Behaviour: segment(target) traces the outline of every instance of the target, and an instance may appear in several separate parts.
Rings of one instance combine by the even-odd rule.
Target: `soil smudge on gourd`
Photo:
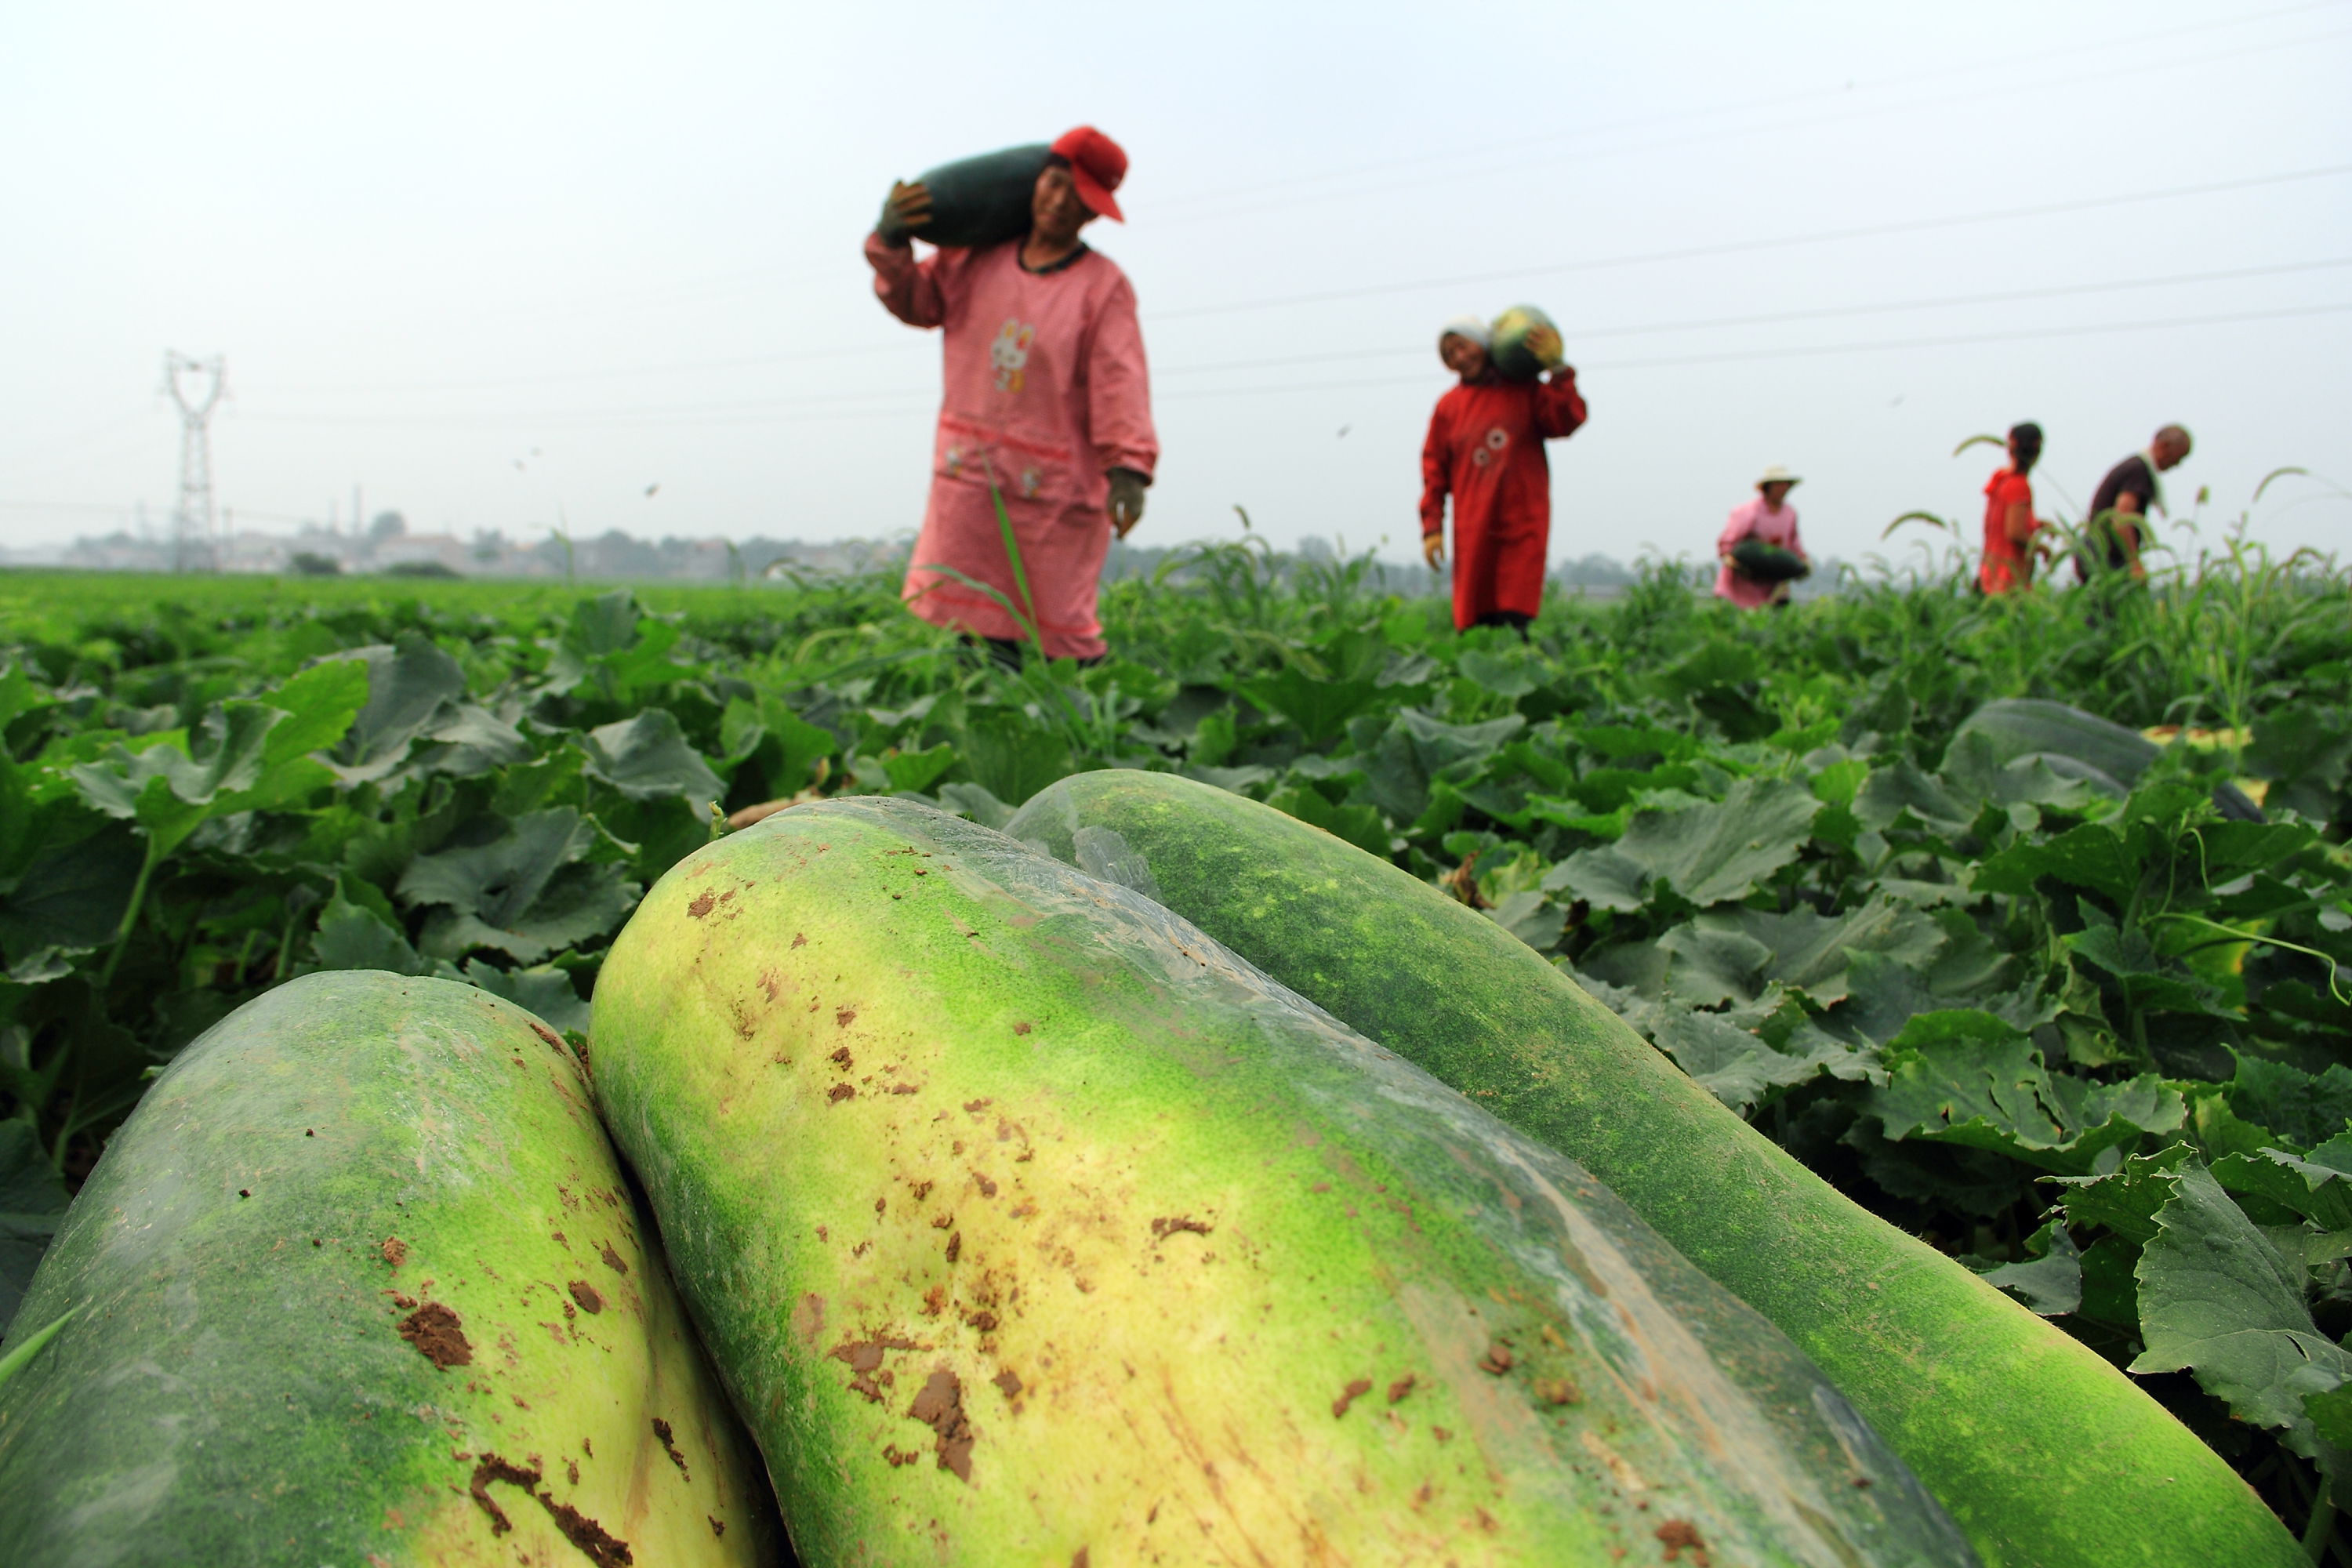
[[[462,1331],[462,1318],[452,1309],[439,1302],[425,1302],[398,1323],[397,1331],[439,1369],[446,1370],[454,1366],[470,1364],[473,1359],[471,1347]]]

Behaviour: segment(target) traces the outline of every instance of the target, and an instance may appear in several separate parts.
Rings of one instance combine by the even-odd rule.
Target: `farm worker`
[[[1791,586],[1788,582],[1769,583],[1748,574],[1736,563],[1731,551],[1743,541],[1753,537],[1809,560],[1799,538],[1797,512],[1786,505],[1787,495],[1801,480],[1783,466],[1769,466],[1757,483],[1758,498],[1733,509],[1718,539],[1719,573],[1713,593],[1747,609],[1789,603]]]
[[[1985,544],[1979,577],[1979,588],[1987,595],[2000,595],[2032,586],[2033,564],[2028,543],[2039,524],[2033,516],[2032,489],[2027,476],[2040,455],[2044,435],[2038,424],[2027,422],[2011,426],[2006,443],[2011,462],[1993,475],[1986,486]]]
[[[1097,662],[1107,651],[1097,611],[1098,579],[1114,531],[1123,539],[1139,520],[1159,453],[1134,291],[1120,268],[1081,240],[1080,231],[1098,216],[1124,221],[1113,194],[1129,167],[1123,149],[1097,130],[1082,125],[1057,140],[1032,195],[1032,228],[1024,238],[976,249],[941,248],[918,262],[907,230],[929,217],[931,196],[921,184],[895,184],[881,222],[864,244],[878,296],[888,311],[914,327],[944,327],[944,396],[936,433],[930,496],[901,595],[918,617],[988,640],[1000,657],[1015,657],[1030,615],[1045,656]],[[1022,570],[1018,577],[999,521],[992,485],[1009,520]]]
[[[2147,451],[2126,458],[2109,470],[2092,497],[2087,526],[2093,550],[2104,549],[2104,563],[2108,570],[2128,570],[2135,578],[2146,577],[2140,553],[2147,540],[2143,531],[2149,510],[2163,510],[2162,490],[2157,475],[2178,466],[2191,451],[2191,437],[2184,427],[2175,423],[2159,428]],[[2091,574],[2084,558],[2077,556],[2076,575],[2087,582]]]
[[[1528,335],[1528,347],[1549,370],[1539,382],[1506,381],[1490,364],[1490,329],[1475,316],[1448,322],[1438,338],[1439,357],[1461,380],[1440,398],[1433,412],[1423,453],[1423,489],[1421,506],[1423,555],[1433,571],[1444,565],[1446,500],[1452,495],[1455,549],[1454,599],[1456,630],[1476,626],[1510,626],[1526,637],[1528,626],[1540,610],[1550,521],[1549,470],[1543,442],[1570,436],[1586,421],[1587,412],[1556,330],[1544,326]]]

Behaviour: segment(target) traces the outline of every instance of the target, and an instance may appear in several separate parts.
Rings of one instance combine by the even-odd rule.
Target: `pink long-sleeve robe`
[[[1106,512],[1108,469],[1121,467],[1151,476],[1159,449],[1149,405],[1148,373],[1132,286],[1114,262],[1090,250],[1062,269],[1037,275],[1020,266],[1018,241],[976,249],[947,248],[923,258],[870,235],[866,245],[877,295],[892,314],[913,326],[944,328],[944,397],[936,434],[930,498],[901,595],[916,615],[936,625],[987,637],[1021,638],[1022,626],[1000,603],[939,567],[990,585],[1026,615],[989,490],[994,479],[1017,540],[1043,649],[1051,658],[1092,658],[1107,651],[1097,613],[1097,581],[1113,533]]]

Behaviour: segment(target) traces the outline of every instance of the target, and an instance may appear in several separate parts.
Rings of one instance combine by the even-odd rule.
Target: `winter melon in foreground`
[[[1467,1095],[1507,1124],[1580,1161],[1701,1268],[1767,1317],[1805,1350],[1959,1521],[1988,1563],[2049,1568],[2295,1564],[2305,1559],[2275,1516],[2219,1457],[2103,1359],[1935,1251],[1852,1203],[1740,1120],[1572,982],[1499,926],[1383,860],[1252,800],[1171,775],[1123,771],[1080,774],[1046,788],[1014,817],[1009,833],[1138,887],[1339,1018]]]
[[[812,1563],[1519,1563],[1957,1564],[1974,1561],[1954,1527],[1787,1341],[1693,1269],[1588,1176],[1280,988],[1159,906],[924,805],[863,798],[795,807],[694,853],[656,885],[608,956],[596,993],[594,1076],[607,1122],[647,1187],[689,1307],[766,1455],[800,1553]]]
[[[473,1564],[734,1568],[775,1562],[778,1538],[759,1464],[706,1368],[567,1047],[530,1014],[470,986],[371,972],[299,978],[247,1005],[184,1051],[111,1142],[34,1279],[11,1339],[72,1315],[0,1390],[0,1553],[13,1568],[214,1564],[399,1568]]]

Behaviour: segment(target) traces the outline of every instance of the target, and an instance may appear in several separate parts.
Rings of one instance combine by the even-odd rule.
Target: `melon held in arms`
[[[650,891],[601,971],[594,1028],[598,1101],[656,1208],[689,1308],[766,1455],[800,1553],[814,1563],[1516,1563],[1964,1564],[1975,1560],[1950,1522],[1787,1340],[1688,1266],[1590,1177],[1282,989],[1158,905],[921,805],[858,796],[794,807],[689,855]]]
[[[2217,1455],[2104,1359],[1929,1247],[1856,1205],[1743,1121],[1589,994],[1500,926],[1384,860],[1253,800],[1170,774],[1108,770],[1069,777],[1044,790],[1014,816],[1007,831],[1066,858],[1135,884],[1338,1017],[1466,1094],[1507,1123],[1579,1160],[1706,1272],[1774,1322],[1811,1356],[1959,1521],[1989,1563],[2050,1568],[2296,1564],[2305,1560],[2277,1519]]]
[[[572,1054],[543,1022],[479,989],[443,981],[350,971],[299,978],[243,1006],[181,1053],[110,1142],[34,1279],[11,1339],[67,1321],[0,1390],[0,1549],[13,1568],[464,1564],[748,1568],[776,1562],[777,1533],[758,1462],[709,1373],[603,1131]]]

